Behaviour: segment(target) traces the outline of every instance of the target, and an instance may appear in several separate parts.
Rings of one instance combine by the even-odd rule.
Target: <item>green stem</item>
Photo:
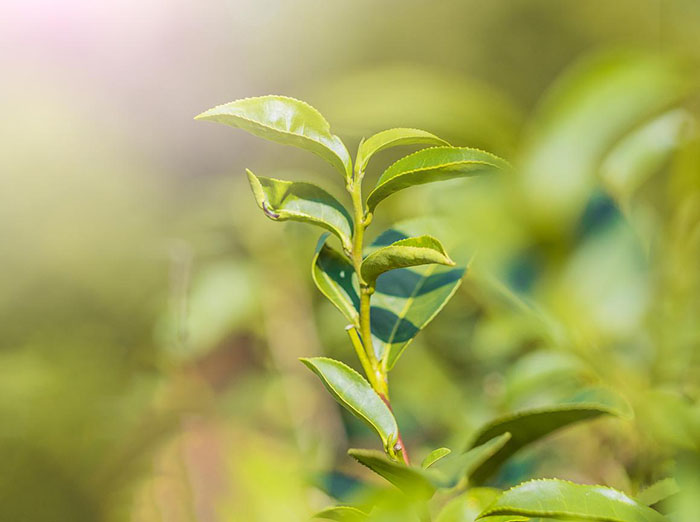
[[[389,398],[387,374],[386,368],[378,360],[373,347],[371,332],[371,296],[374,292],[374,288],[369,286],[363,279],[361,273],[362,255],[365,229],[371,221],[371,216],[365,216],[361,185],[364,172],[356,172],[346,187],[352,199],[354,226],[353,244],[351,254],[352,263],[358,278],[360,289],[359,338],[357,330],[354,326],[348,327],[348,333],[369,381],[373,388],[391,410],[391,404]],[[405,464],[410,465],[407,451],[399,433],[398,434],[397,444],[394,449],[399,453]]]

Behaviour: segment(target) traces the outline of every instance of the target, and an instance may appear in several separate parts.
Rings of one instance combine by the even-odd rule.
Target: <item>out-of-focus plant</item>
[[[276,221],[294,220],[319,226],[329,231],[320,238],[312,263],[312,277],[319,290],[350,322],[346,329],[365,376],[340,361],[324,357],[302,358],[302,362],[314,372],[337,401],[376,432],[385,451],[350,449],[348,454],[398,488],[402,496],[385,495],[370,497],[360,504],[331,507],[316,515],[320,518],[342,520],[435,520],[443,522],[479,519],[490,522],[502,522],[544,517],[551,519],[583,519],[614,522],[663,521],[665,517],[644,503],[608,487],[581,485],[554,479],[525,482],[507,491],[486,487],[488,479],[519,449],[564,426],[603,415],[628,416],[626,403],[606,389],[586,388],[561,404],[526,410],[499,418],[479,429],[463,452],[438,447],[424,458],[420,466],[411,463],[391,406],[388,375],[407,345],[441,311],[457,289],[466,270],[451,259],[441,242],[426,232],[437,227],[420,222],[400,223],[380,234],[372,244],[365,248],[365,234],[380,202],[394,193],[417,185],[477,175],[510,172],[508,162],[478,149],[452,146],[430,132],[409,128],[388,129],[361,141],[354,161],[322,115],[304,102],[281,96],[266,96],[239,100],[210,109],[196,118],[231,125],[268,140],[309,150],[328,162],[343,176],[352,211],[321,187],[308,183],[261,177],[246,171],[256,201],[267,217]],[[371,158],[382,150],[402,145],[430,146],[402,158],[386,168],[365,200],[362,193],[362,182]],[[675,491],[673,486],[661,486],[647,495],[652,505]],[[340,249],[331,245],[333,235]]]

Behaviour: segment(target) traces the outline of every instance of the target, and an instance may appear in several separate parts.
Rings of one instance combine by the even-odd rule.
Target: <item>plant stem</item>
[[[358,333],[354,326],[348,328],[347,330],[364,370],[371,385],[390,410],[393,410],[389,399],[387,373],[386,369],[378,360],[373,346],[371,332],[371,296],[374,292],[374,288],[369,286],[362,278],[361,272],[364,232],[369,223],[365,218],[361,185],[364,172],[356,172],[351,181],[347,184],[347,189],[352,198],[354,226],[353,244],[351,254],[352,262],[357,275],[360,288],[360,313],[359,322],[360,330],[358,339]],[[405,464],[409,466],[409,457],[399,431],[397,433],[397,440],[394,450],[400,454]]]

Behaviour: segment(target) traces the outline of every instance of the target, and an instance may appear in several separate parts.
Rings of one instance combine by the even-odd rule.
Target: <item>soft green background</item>
[[[496,414],[562,400],[586,384],[613,387],[629,401],[636,415],[633,421],[602,419],[566,430],[521,453],[496,479],[503,487],[527,478],[552,476],[613,486],[631,494],[673,473],[687,492],[675,504],[681,521],[697,519],[700,434],[700,151],[697,74],[700,57],[700,4],[696,1],[511,0],[473,1],[151,1],[11,0],[0,3],[0,144],[0,519],[10,521],[257,522],[298,520],[353,493],[354,479],[367,475],[344,454],[347,447],[377,447],[372,432],[341,411],[297,357],[327,355],[357,365],[343,329],[345,320],[312,286],[309,268],[319,231],[298,223],[272,223],[257,208],[245,175],[246,166],[261,176],[318,182],[343,201],[342,178],[318,158],[191,118],[206,108],[242,97],[276,92],[306,100],[322,112],[353,153],[360,139],[386,127],[415,125],[459,145],[478,147],[504,156],[517,167],[512,179],[464,180],[408,190],[383,202],[370,230],[371,238],[392,222],[440,212],[450,224],[439,237],[455,260],[475,258],[470,274],[441,315],[407,349],[392,374],[393,401],[404,438],[417,462],[438,446],[463,449],[473,431]],[[398,153],[386,152],[366,174],[370,185]]]

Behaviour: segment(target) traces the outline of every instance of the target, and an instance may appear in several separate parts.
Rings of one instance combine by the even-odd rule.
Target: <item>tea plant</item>
[[[506,172],[511,169],[506,161],[481,150],[453,146],[429,132],[408,128],[383,130],[360,143],[354,162],[340,138],[332,134],[328,123],[319,112],[304,102],[279,95],[244,99],[221,105],[200,114],[197,119],[219,122],[275,142],[308,150],[328,162],[342,177],[352,205],[350,210],[324,189],[313,184],[262,177],[246,170],[258,207],[273,221],[300,221],[327,229],[318,242],[312,265],[312,277],[319,290],[348,320],[347,332],[365,377],[340,361],[324,357],[302,358],[302,362],[318,376],[333,398],[377,433],[384,451],[350,449],[348,454],[398,488],[413,518],[443,522],[481,521],[488,522],[522,521],[533,518],[574,519],[620,522],[662,522],[665,517],[645,504],[644,494],[637,500],[611,488],[576,484],[554,479],[528,481],[504,492],[485,486],[502,464],[522,447],[566,425],[604,415],[628,416],[626,405],[608,391],[588,388],[564,404],[523,411],[494,420],[478,431],[464,452],[438,448],[425,457],[420,466],[412,464],[391,406],[388,376],[407,346],[450,300],[467,269],[455,265],[440,241],[430,234],[414,233],[415,226],[397,226],[380,234],[371,245],[365,246],[365,234],[380,203],[398,191],[418,185],[457,178]],[[374,187],[363,198],[363,179],[374,154],[403,144],[427,147],[397,160],[382,173]],[[380,500],[357,506],[333,506],[315,516],[333,520],[385,520]],[[658,484],[645,503],[652,504],[673,493],[674,484]],[[340,248],[331,245],[331,235],[337,238]]]

